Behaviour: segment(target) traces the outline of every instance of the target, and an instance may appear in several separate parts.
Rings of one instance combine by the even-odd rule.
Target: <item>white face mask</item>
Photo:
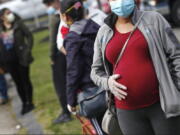
[[[6,15],[6,17],[9,23],[10,21],[10,23],[14,22],[15,18],[15,15],[13,13],[9,13],[11,14]]]

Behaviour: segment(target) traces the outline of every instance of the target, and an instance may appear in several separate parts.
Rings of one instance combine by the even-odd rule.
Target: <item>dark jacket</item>
[[[32,34],[29,30],[24,24],[21,20],[16,18],[16,19],[13,25],[14,33],[14,49],[17,56],[18,62],[23,66],[27,66],[31,63],[33,62],[33,58],[31,53],[33,45],[33,38]],[[0,41],[0,55],[1,59],[0,57],[1,61],[3,59],[3,55],[5,52],[4,53],[5,48],[3,44],[3,42],[1,38]],[[3,26],[1,26],[0,29],[0,33],[4,30]],[[1,66],[2,64],[0,60],[0,62]]]
[[[76,22],[71,26],[69,34],[66,37],[64,41],[64,45],[67,51],[67,58],[66,56],[67,62],[67,89],[67,101],[71,106],[75,106],[76,104],[77,90],[82,90],[86,88],[94,87],[95,86],[91,79],[90,80],[90,75],[91,67],[93,59],[93,55],[94,51],[93,52],[95,37],[96,39],[97,32],[100,26],[91,20],[82,20]]]
[[[49,17],[49,30],[50,34],[49,32],[50,42],[50,57],[52,61],[55,61],[56,60],[56,56],[60,53],[57,47],[57,41],[56,43],[57,37],[57,36],[59,28],[60,19],[59,15],[55,14],[54,14],[50,16]]]

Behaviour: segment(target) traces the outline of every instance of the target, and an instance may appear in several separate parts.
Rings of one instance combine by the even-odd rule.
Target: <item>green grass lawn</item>
[[[75,135],[81,134],[81,126],[79,122],[75,118],[70,122],[66,124],[56,125],[52,125],[52,120],[56,118],[59,114],[60,110],[60,106],[57,99],[54,88],[53,87],[51,76],[51,70],[49,56],[49,46],[48,42],[46,43],[40,43],[40,41],[44,38],[48,36],[48,32],[49,31],[45,30],[44,31],[38,32],[34,34],[35,44],[34,42],[33,55],[35,59],[35,60],[31,67],[31,76],[34,88],[34,100],[36,107],[35,111],[36,117],[39,122],[43,126],[45,134],[57,134],[61,135],[70,134],[77,134]]]

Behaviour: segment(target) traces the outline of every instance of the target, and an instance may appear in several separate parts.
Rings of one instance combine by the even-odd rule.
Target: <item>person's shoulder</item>
[[[16,20],[13,25],[15,29],[25,29],[24,25],[25,26],[26,26],[24,22],[20,19],[21,20]]]
[[[80,35],[73,31],[68,31],[70,32],[66,35],[66,39],[71,39],[75,38],[75,39],[79,37],[80,37]]]
[[[69,49],[72,50],[72,48],[80,47],[78,46],[81,45],[82,40],[83,40],[81,36],[78,34],[74,32],[69,32],[66,36],[64,40],[64,46],[68,51]]]
[[[98,36],[99,36],[103,35],[111,30],[111,29],[108,25],[104,23],[99,29],[98,32]]]
[[[71,31],[65,36],[64,42],[65,44],[69,44],[77,42],[81,40],[82,39],[80,35],[75,32]]]
[[[152,23],[156,23],[158,21],[165,21],[165,18],[159,13],[155,11],[143,11],[144,15],[143,18],[145,19],[150,23],[151,22]]]

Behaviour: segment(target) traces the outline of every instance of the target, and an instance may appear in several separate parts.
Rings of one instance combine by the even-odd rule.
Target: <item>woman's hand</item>
[[[70,113],[73,113],[71,114],[76,115],[77,114],[76,109],[76,107],[73,107],[68,104],[67,107]]]
[[[120,75],[116,74],[111,76],[110,77],[108,80],[108,82],[109,88],[111,92],[114,96],[120,100],[121,100],[125,99],[128,94],[126,94],[128,93],[124,91],[127,90],[127,87],[121,84],[116,81],[119,77],[120,79]]]
[[[67,52],[64,47],[61,47],[60,51],[65,55],[67,55]]]

